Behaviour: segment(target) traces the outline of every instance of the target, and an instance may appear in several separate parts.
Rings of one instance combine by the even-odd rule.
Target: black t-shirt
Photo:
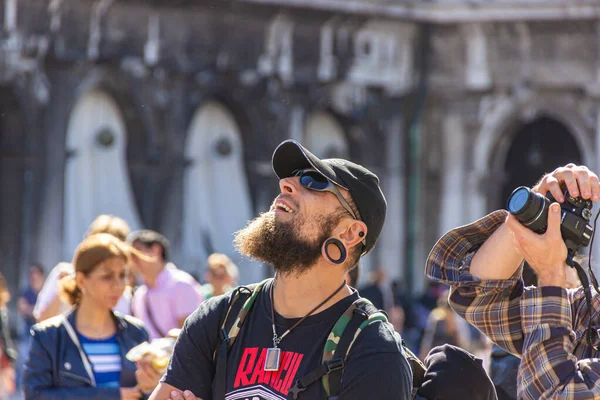
[[[333,326],[341,315],[359,296],[356,292],[323,311],[307,318],[281,341],[281,366],[278,372],[263,372],[266,350],[273,346],[272,340],[271,307],[269,292],[271,281],[263,287],[243,325],[228,357],[227,370],[226,400],[278,400],[288,398],[288,389],[300,378],[320,365],[326,340]],[[367,326],[356,339],[348,355],[343,373],[339,400],[358,399],[410,399],[412,384],[412,373],[402,350],[400,337],[389,323],[375,321]],[[228,307],[229,294],[212,298],[205,302],[187,319],[177,343],[166,374],[162,380],[181,390],[191,390],[196,396],[206,400],[212,399],[215,365],[213,357],[219,342],[218,333]],[[327,397],[321,381],[316,381],[299,395],[299,399],[323,399]],[[278,336],[282,334],[299,319],[287,319],[275,313],[275,317]]]

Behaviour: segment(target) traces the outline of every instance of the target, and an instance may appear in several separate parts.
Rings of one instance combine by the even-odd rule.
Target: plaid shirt
[[[457,228],[445,234],[432,249],[426,264],[426,275],[435,280],[452,286],[449,302],[455,311],[501,347],[521,358],[517,382],[519,399],[600,399],[600,352],[587,345],[585,334],[589,313],[582,288],[570,290],[556,287],[524,287],[521,277],[522,265],[509,280],[482,281],[470,274],[469,269],[471,259],[479,247],[504,221],[507,211],[497,211],[469,225]],[[596,329],[600,328],[600,301],[596,292],[592,290],[593,296],[592,318]]]

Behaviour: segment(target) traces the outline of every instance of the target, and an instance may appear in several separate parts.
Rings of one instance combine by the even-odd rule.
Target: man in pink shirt
[[[133,257],[134,268],[142,278],[144,283],[135,291],[132,302],[132,312],[134,316],[144,321],[150,335],[150,339],[165,337],[171,329],[182,327],[185,320],[198,306],[204,300],[200,284],[189,274],[179,269],[172,263],[168,262],[169,242],[164,236],[148,229],[131,233],[126,240],[138,250],[153,257],[155,261],[149,262]]]

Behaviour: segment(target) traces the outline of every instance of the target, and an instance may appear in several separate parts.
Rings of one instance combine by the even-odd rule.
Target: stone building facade
[[[3,0],[0,6],[0,263],[13,287],[25,280],[24,268],[36,259],[48,266],[68,258],[94,215],[103,211],[123,216],[135,228],[146,227],[163,231],[173,243],[173,257],[182,268],[199,273],[210,250],[230,253],[241,265],[242,283],[263,278],[269,269],[236,258],[231,245],[231,233],[268,206],[279,189],[269,164],[274,147],[285,138],[296,138],[321,156],[344,155],[373,169],[380,177],[390,205],[385,230],[376,250],[364,261],[365,270],[380,266],[415,294],[424,288],[423,263],[432,244],[446,230],[479,217],[491,209],[502,207],[513,187],[533,183],[544,172],[572,160],[597,169],[599,147],[600,1],[579,1],[417,2],[366,0],[181,0],[168,2],[132,0]]]

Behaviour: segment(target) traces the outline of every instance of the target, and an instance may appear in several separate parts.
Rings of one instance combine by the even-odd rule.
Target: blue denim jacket
[[[72,311],[69,315],[60,315],[35,325],[31,328],[32,340],[31,349],[24,370],[23,387],[26,399],[56,400],[75,399],[111,399],[120,400],[120,388],[97,388],[90,365],[86,357],[82,357],[83,352],[74,332],[76,311]],[[137,384],[135,376],[136,365],[124,357],[128,351],[137,345],[148,340],[148,334],[144,327],[142,322],[134,318],[116,313],[114,315],[117,328],[116,339],[120,348],[122,369],[120,381],[122,387],[133,387]]]

